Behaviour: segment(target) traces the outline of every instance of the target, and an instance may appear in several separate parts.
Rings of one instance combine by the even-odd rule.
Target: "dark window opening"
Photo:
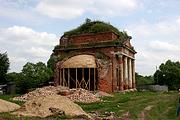
[[[60,73],[59,79],[60,77],[60,85],[64,86],[68,86],[70,88],[81,88],[93,91],[98,89],[98,84],[97,69],[95,68],[63,68],[62,70],[61,68],[59,75]]]

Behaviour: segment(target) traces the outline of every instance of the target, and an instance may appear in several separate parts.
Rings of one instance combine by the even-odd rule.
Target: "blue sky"
[[[86,18],[89,18],[93,20],[102,20],[106,22],[109,22],[120,30],[126,30],[132,37],[131,41],[137,52],[136,59],[136,72],[137,72],[143,75],[151,75],[154,73],[157,66],[169,59],[176,61],[180,60],[180,0],[112,0],[114,1],[106,0],[0,0],[0,53],[7,51],[10,61],[10,71],[20,72],[23,66],[27,62],[34,62],[42,61],[46,63],[52,51],[53,47],[59,43],[59,38],[64,32],[76,27],[83,23]]]

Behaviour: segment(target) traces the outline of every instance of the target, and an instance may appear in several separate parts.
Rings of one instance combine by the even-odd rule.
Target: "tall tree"
[[[166,63],[162,63],[159,67],[159,70],[156,71],[154,75],[154,79],[157,84],[163,85],[167,85],[169,88],[170,89],[174,89],[172,90],[179,89],[180,87],[180,62],[176,61],[178,62],[172,62],[171,60],[167,60],[169,61],[166,61]]]
[[[6,83],[7,79],[6,81],[6,73],[8,72],[9,66],[9,59],[6,52],[4,53],[0,53],[0,84],[2,84]]]
[[[47,62],[47,67],[50,68],[53,72],[54,70],[54,66],[56,62],[58,59],[58,57],[52,54]]]
[[[20,84],[21,90],[21,92],[27,92],[28,89],[39,87],[39,86],[47,83],[51,80],[52,76],[52,70],[45,65],[44,63],[40,62],[36,63],[36,64],[28,62],[29,63],[27,63],[23,66],[22,73],[23,79],[22,79]]]
[[[21,89],[24,89],[20,86],[24,86],[22,85],[27,83],[24,83],[24,78],[22,74],[23,73],[19,73],[13,72],[11,73],[7,73],[6,77],[7,77],[8,82],[12,82],[16,84],[16,93],[21,93],[21,91],[25,91]]]

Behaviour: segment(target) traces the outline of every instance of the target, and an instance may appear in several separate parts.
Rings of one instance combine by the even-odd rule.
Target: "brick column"
[[[115,89],[116,90],[117,81],[115,80],[116,72],[115,59],[114,53],[112,56],[112,91],[113,93]]]
[[[125,78],[124,77],[125,86],[125,90],[128,89],[128,67],[127,63],[128,65],[127,58],[125,55],[124,60],[124,66],[125,64],[124,68]]]
[[[135,60],[132,60],[132,88],[136,88],[135,73]]]
[[[120,91],[123,91],[124,90],[123,85],[124,87],[124,83],[123,79],[124,81],[124,77],[123,73],[124,71],[123,70],[123,66],[124,68],[123,64],[124,60],[123,62],[123,56],[121,56],[120,61]]]
[[[59,84],[59,68],[56,68],[54,72],[54,86],[58,86]]]
[[[128,80],[129,83],[128,86],[130,90],[132,87],[132,63],[131,65],[132,61],[131,58],[129,58],[128,63],[129,67],[127,68],[129,68],[128,73],[128,77],[129,75]]]

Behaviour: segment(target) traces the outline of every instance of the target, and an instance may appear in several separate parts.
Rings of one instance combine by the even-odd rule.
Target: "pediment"
[[[130,40],[126,40],[124,43],[124,45],[125,45],[130,48],[132,48],[133,47],[130,42]]]

